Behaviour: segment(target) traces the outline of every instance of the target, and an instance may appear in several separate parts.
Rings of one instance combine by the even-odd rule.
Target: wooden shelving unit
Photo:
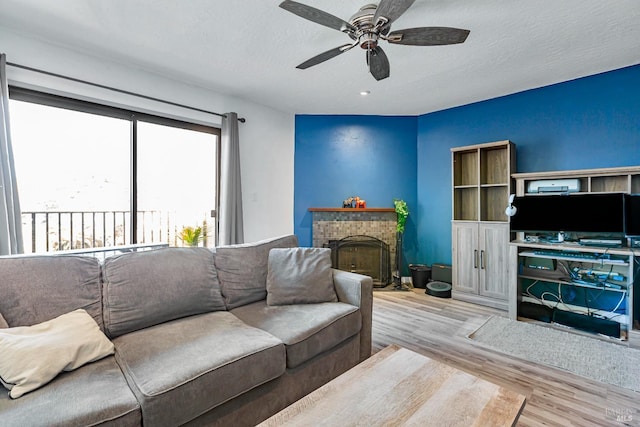
[[[508,243],[510,239],[508,218],[504,212],[513,186],[511,175],[515,170],[515,145],[508,140],[489,143],[452,148],[452,179],[453,183],[452,206],[452,265],[452,294],[454,298],[506,310],[509,289],[506,272],[509,266],[507,261]]]
[[[580,191],[572,194],[599,193],[624,193],[635,194],[640,193],[640,166],[625,167],[556,171],[528,173],[515,173],[511,175],[515,182],[516,194],[520,196],[535,197],[535,193],[526,193],[529,182],[541,180],[579,179]],[[628,338],[629,345],[640,348],[640,322],[637,316],[639,310],[638,297],[634,297],[634,282],[638,283],[637,267],[640,250],[631,248],[612,249],[608,248],[589,248],[581,247],[573,250],[591,252],[596,251],[607,252],[611,254],[619,253],[628,259],[625,265],[614,264],[614,268],[620,270],[628,278],[627,289],[627,311],[628,321],[623,326],[624,338]],[[518,303],[522,297],[521,292],[523,278],[514,273],[514,269],[518,266],[522,252],[536,246],[531,243],[523,241],[525,233],[517,233],[517,240],[511,243],[510,256],[510,262],[512,266],[510,276],[510,286],[512,290],[509,310],[511,318],[517,318]],[[557,244],[553,248],[562,249]]]
[[[626,167],[576,170],[546,172],[526,173],[514,173],[512,176],[516,183],[516,195],[521,196],[526,195],[526,189],[529,182],[537,180],[578,179],[580,183],[580,193],[609,193],[618,192],[634,194],[640,193],[640,166]]]

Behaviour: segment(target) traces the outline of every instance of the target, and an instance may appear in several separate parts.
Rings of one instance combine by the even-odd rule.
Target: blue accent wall
[[[347,116],[299,115],[295,117],[294,212],[294,232],[298,236],[300,246],[312,246],[312,216],[308,207],[342,207],[342,201],[352,196],[358,196],[366,200],[367,207],[393,207],[393,198],[406,200],[410,211],[416,206],[417,194],[417,117]],[[416,251],[415,244],[417,233],[411,214],[406,224],[405,235],[413,237],[405,242],[405,260],[409,258],[408,251]]]
[[[451,263],[451,147],[463,146],[508,139],[516,144],[517,172],[531,172],[640,165],[640,65],[639,65],[415,117],[296,115],[294,182],[294,230],[303,246],[311,246],[311,214],[306,210],[310,207],[339,206],[344,198],[354,195],[364,198],[371,207],[392,207],[393,197],[406,200],[411,211],[405,235],[405,262],[410,263]]]
[[[614,71],[420,116],[418,120],[418,214],[415,219],[417,223],[420,262],[431,264],[435,262],[451,263],[451,147],[455,147],[508,139],[516,144],[517,172],[531,172],[640,165],[640,65]]]

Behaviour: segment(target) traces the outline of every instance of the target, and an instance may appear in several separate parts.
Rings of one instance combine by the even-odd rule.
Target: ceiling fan
[[[416,0],[381,0],[379,4],[368,4],[364,6],[350,18],[348,22],[326,12],[304,4],[289,0],[285,0],[279,6],[288,11],[308,20],[345,33],[354,41],[329,50],[311,58],[295,67],[301,70],[319,64],[337,56],[359,45],[362,49],[366,49],[366,57],[369,71],[377,81],[389,77],[390,67],[387,56],[379,45],[381,39],[393,44],[417,46],[426,46],[445,45],[463,43],[469,34],[470,30],[446,27],[426,27],[412,28],[394,31],[390,31],[391,24],[399,18]]]

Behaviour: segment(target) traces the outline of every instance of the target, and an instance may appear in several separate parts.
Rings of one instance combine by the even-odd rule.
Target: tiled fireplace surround
[[[358,235],[364,235],[377,238],[389,245],[392,270],[395,269],[396,243],[396,229],[397,215],[393,208],[381,208],[349,209],[309,208],[313,215],[312,224],[313,247],[322,247],[331,240],[339,240],[346,237]]]

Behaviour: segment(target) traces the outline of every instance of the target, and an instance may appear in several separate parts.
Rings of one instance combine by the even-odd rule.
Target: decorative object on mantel
[[[409,215],[409,211],[406,202],[401,199],[394,199],[394,205],[397,216],[396,235],[397,242],[396,251],[396,269],[393,276],[394,286],[395,290],[409,290],[405,287],[403,287],[401,278],[402,276],[401,269],[402,271],[402,253],[403,235],[405,228],[407,218]]]
[[[354,196],[344,200],[343,203],[342,207],[345,208],[358,208],[362,209],[366,208],[366,201],[362,199],[361,200],[359,196]]]
[[[343,201],[343,208],[351,208],[353,207],[353,203],[354,199],[355,198],[351,197],[346,199]]]

